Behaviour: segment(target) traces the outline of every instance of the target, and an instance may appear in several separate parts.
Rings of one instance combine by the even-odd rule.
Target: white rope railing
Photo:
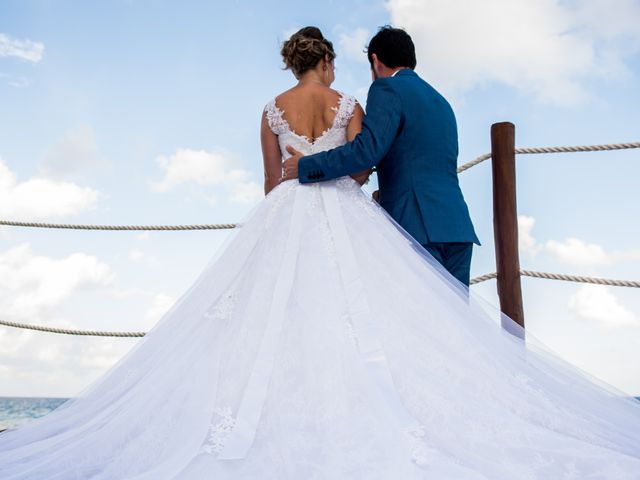
[[[0,220],[0,225],[9,226],[83,230],[141,231],[173,231],[196,230],[218,230],[239,228],[241,224],[203,224],[181,225],[108,225],[64,224],[12,221]],[[514,149],[516,154],[534,154],[576,152],[588,152],[640,148],[640,142],[580,146],[548,147],[527,147]],[[605,278],[590,277],[521,270],[521,275],[530,277],[610,286],[640,288],[640,282],[636,281],[604,279]],[[146,332],[118,332],[68,329],[36,325],[0,320],[0,325],[18,328],[62,334],[93,336],[126,337],[143,337]],[[458,173],[465,171],[491,158],[491,154],[487,153],[457,168]],[[497,278],[498,274],[494,272],[473,278],[469,283],[473,285]]]
[[[205,230],[214,230],[231,229],[239,227],[239,224],[205,224],[183,225],[98,225],[76,224],[67,224],[45,223],[32,222],[10,221],[0,220],[0,225],[26,227],[64,229],[87,230],[116,230],[121,231],[125,230],[138,231],[160,231]]]
[[[631,142],[629,143],[608,144],[576,146],[542,147],[531,147],[515,148],[515,154],[533,154],[556,153],[589,152],[640,148],[640,142]],[[491,152],[478,157],[471,161],[458,167],[457,172],[460,173],[491,158]]]
[[[606,151],[628,149],[640,148],[640,142],[630,142],[628,143],[606,144],[579,146],[540,147],[524,147],[515,149],[515,154],[532,154],[555,153],[593,152],[596,151]]]
[[[492,154],[491,153],[487,153],[482,155],[471,161],[458,167],[457,169],[457,173],[460,173],[473,167],[491,158]]]
[[[0,320],[0,325],[3,325],[16,328],[27,329],[46,332],[71,335],[95,336],[112,337],[141,337],[145,336],[146,332],[125,332],[105,331],[83,330],[68,329],[29,324]]]
[[[618,280],[608,279],[595,277],[591,277],[541,272],[522,270],[520,275],[536,278],[556,280],[575,282],[610,286],[623,287],[640,288],[640,281]]]
[[[521,270],[520,275],[528,277],[546,279],[585,283],[610,286],[623,287],[640,288],[640,281],[618,280],[608,279],[596,277],[591,277],[572,275],[548,273],[549,272],[539,272],[527,270]],[[497,278],[498,274],[494,272],[474,278],[470,281],[470,284],[477,284],[489,280]]]
[[[495,272],[476,277],[470,280],[470,285],[472,285],[484,282],[493,279],[497,278],[498,274]]]
[[[18,328],[54,333],[72,335],[91,336],[114,337],[141,337],[145,336],[146,332],[126,332],[83,330],[69,329],[29,324],[0,320],[0,325]],[[526,270],[521,270],[521,275],[536,278],[558,280],[621,287],[627,287],[640,288],[640,282],[636,281],[604,279],[605,278],[579,276],[560,274],[556,274],[545,272],[538,272]],[[494,272],[473,278],[470,282],[471,286],[482,282],[497,278],[498,274]]]
[[[46,223],[0,220],[0,226],[9,226],[43,228],[85,230],[137,231],[173,231],[196,230],[221,230],[239,228],[240,224],[205,224],[183,225],[103,225],[69,224]],[[586,152],[640,148],[640,142],[594,145],[580,146],[540,147],[527,147],[514,149],[516,154],[533,154],[575,152]],[[459,174],[491,158],[491,153],[486,153],[456,169]]]

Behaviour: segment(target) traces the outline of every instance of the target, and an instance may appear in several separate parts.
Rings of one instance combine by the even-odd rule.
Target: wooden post
[[[497,288],[502,312],[524,327],[524,314],[521,287],[518,242],[517,206],[516,197],[515,148],[515,127],[511,122],[494,123],[491,128],[493,195],[494,225],[494,231],[497,273]]]

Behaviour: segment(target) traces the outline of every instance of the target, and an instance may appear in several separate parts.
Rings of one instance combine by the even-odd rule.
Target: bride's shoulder
[[[289,89],[278,94],[271,98],[265,105],[264,110],[272,109],[278,105],[279,105],[284,101],[286,102],[288,99],[292,90],[293,89]]]
[[[344,110],[348,112],[352,112],[357,108],[361,108],[359,103],[356,97],[350,94],[337,90],[333,90],[338,97],[338,102],[336,110]]]
[[[337,118],[337,123],[342,126],[346,126],[357,111],[363,110],[355,96],[339,91],[335,91],[338,96],[338,104],[334,108]]]
[[[333,99],[337,99],[338,105],[340,105],[346,102],[353,103],[353,102],[358,103],[355,97],[351,95],[340,90],[337,90],[327,87],[327,91],[330,92]]]
[[[267,106],[272,105],[281,105],[290,103],[295,101],[297,96],[295,91],[295,87],[284,91],[278,94],[271,99],[267,104]]]
[[[351,95],[340,90],[329,88],[330,91],[337,96],[341,98],[346,97],[351,97]]]
[[[284,112],[278,105],[279,100],[285,92],[274,97],[267,102],[264,107],[263,112],[264,117],[265,117],[270,128],[275,134],[279,135],[287,131],[288,125],[283,116]]]

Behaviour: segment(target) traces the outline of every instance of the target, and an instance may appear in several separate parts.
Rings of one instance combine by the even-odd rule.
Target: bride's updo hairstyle
[[[331,62],[336,56],[331,42],[325,38],[319,28],[310,26],[301,29],[284,42],[281,52],[286,69],[290,69],[297,78],[307,71],[316,67],[321,60],[327,56]]]

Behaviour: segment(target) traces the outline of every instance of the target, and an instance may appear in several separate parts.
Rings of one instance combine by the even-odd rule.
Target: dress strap
[[[288,125],[287,121],[283,117],[284,112],[279,108],[277,107],[276,102],[274,97],[265,107],[264,112],[266,113],[267,119],[269,126],[273,133],[277,135],[281,135],[285,133],[288,129]]]
[[[348,95],[341,92],[338,92],[340,96],[338,106],[333,108],[336,113],[336,117],[334,121],[335,127],[340,128],[346,128],[353,115],[356,106],[358,102],[354,96]]]

